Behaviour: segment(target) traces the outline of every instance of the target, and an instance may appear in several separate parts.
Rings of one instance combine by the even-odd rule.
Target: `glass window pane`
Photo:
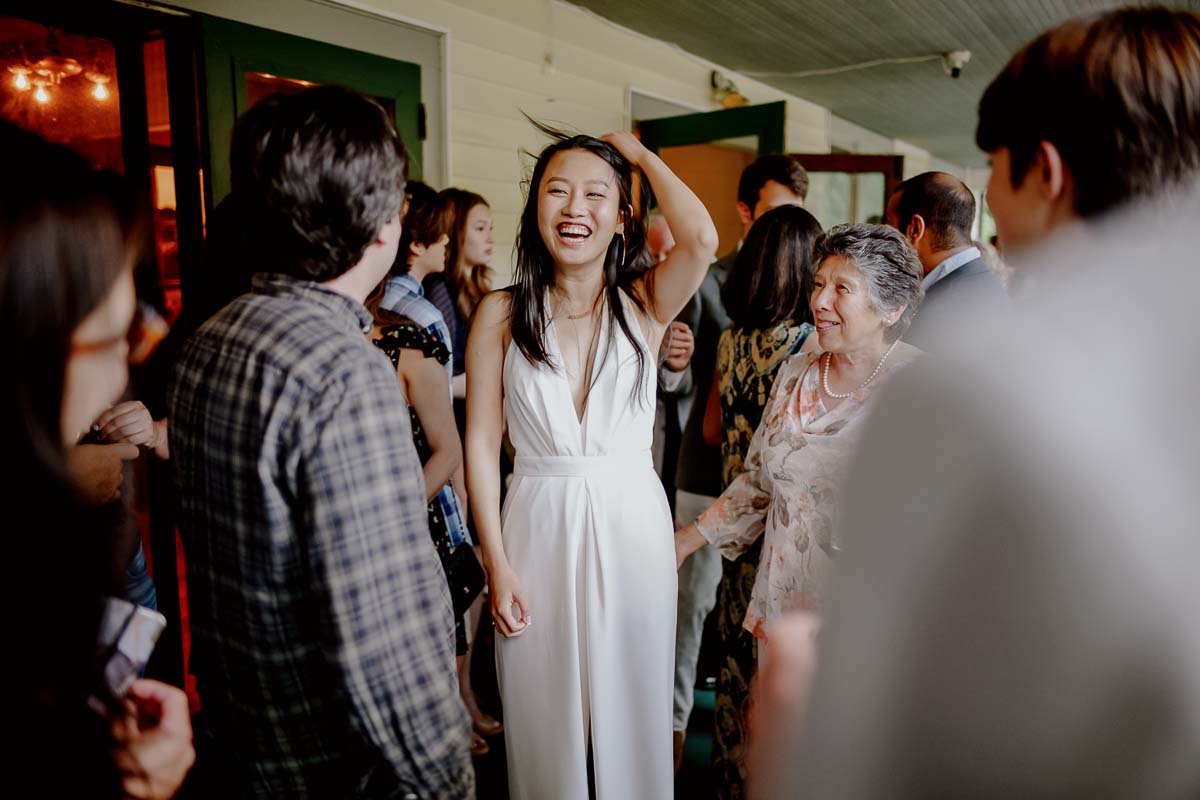
[[[154,237],[158,292],[161,297],[161,310],[168,324],[173,322],[181,309],[182,300],[180,286],[177,227],[176,220],[176,190],[171,142],[170,110],[165,43],[162,38],[152,38],[143,43],[148,133],[151,169],[151,195],[153,203]]]
[[[314,82],[294,77],[285,77],[267,73],[257,72],[247,72],[245,75],[247,108],[252,107],[260,100],[275,93],[290,94],[298,93],[309,87],[316,85]],[[390,119],[395,119],[395,101],[390,98],[374,96],[373,99],[382,106]]]
[[[853,183],[851,174],[838,172],[809,172],[810,182],[806,208],[812,213],[825,229],[852,221],[852,191]]]
[[[855,176],[855,206],[853,216],[854,222],[865,222],[880,223],[884,222],[885,178],[884,174],[879,172],[861,173]]]

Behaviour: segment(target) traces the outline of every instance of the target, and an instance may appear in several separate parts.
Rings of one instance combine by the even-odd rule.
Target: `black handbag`
[[[475,554],[472,546],[464,544],[454,548],[442,559],[443,567],[451,593],[455,616],[463,616],[487,583],[484,571]]]

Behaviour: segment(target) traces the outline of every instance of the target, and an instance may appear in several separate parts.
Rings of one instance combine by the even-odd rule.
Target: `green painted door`
[[[773,103],[747,106],[738,108],[696,113],[637,122],[641,141],[650,149],[657,152],[666,147],[676,147],[711,143],[727,140],[754,137],[757,156],[784,152],[785,142],[786,103],[781,101]]]
[[[737,188],[742,171],[760,156],[783,152],[785,143],[786,104],[781,102],[634,121],[642,143],[661,156],[664,161],[696,194],[706,207],[719,234],[719,254],[726,254],[737,246],[743,235],[743,227],[737,208]]]
[[[420,88],[420,69],[419,65],[213,17],[202,18],[205,67],[208,135],[211,171],[209,185],[214,206],[230,191],[229,162],[230,137],[235,119],[261,97],[276,91],[297,91],[310,84],[341,84],[375,97],[392,116],[410,154],[409,175],[415,179],[422,175],[422,150],[420,143],[424,136]]]

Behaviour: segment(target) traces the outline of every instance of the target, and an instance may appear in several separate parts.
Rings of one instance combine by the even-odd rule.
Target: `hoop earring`
[[[625,265],[626,247],[626,242],[624,233],[623,232],[619,234],[620,238],[620,254],[616,261],[616,265],[619,269],[623,269]]]

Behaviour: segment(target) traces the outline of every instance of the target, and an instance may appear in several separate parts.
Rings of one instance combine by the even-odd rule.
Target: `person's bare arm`
[[[451,478],[451,484],[459,501],[460,509],[462,516],[465,521],[470,519],[469,510],[469,496],[465,479],[465,473],[464,464],[461,463],[455,470]]]
[[[124,472],[124,462],[138,458],[140,451],[135,445],[123,443],[119,444],[83,444],[71,446],[67,454],[68,471],[82,500],[89,505],[99,506],[120,498]]]
[[[614,132],[603,137],[646,175],[668,225],[677,243],[671,254],[653,269],[651,281],[642,280],[643,289],[653,289],[646,292],[653,317],[664,327],[676,317],[699,287],[719,245],[717,231],[705,206],[686,184],[674,174],[658,156],[647,149],[629,132]]]
[[[418,415],[432,454],[423,466],[427,502],[431,502],[462,465],[462,446],[455,422],[449,388],[445,376],[445,368],[435,359],[427,357],[415,350],[407,349],[401,351],[397,370],[405,389],[409,402]]]
[[[467,478],[468,492],[474,505],[474,517],[483,555],[484,566],[488,576],[491,610],[498,629],[505,637],[518,636],[531,621],[530,608],[519,580],[511,568],[503,548],[500,519],[500,478],[499,461],[503,430],[503,362],[509,339],[510,295],[498,290],[485,296],[477,309],[467,342],[466,359],[468,381],[467,404]],[[520,609],[519,618],[512,613],[514,604]]]

